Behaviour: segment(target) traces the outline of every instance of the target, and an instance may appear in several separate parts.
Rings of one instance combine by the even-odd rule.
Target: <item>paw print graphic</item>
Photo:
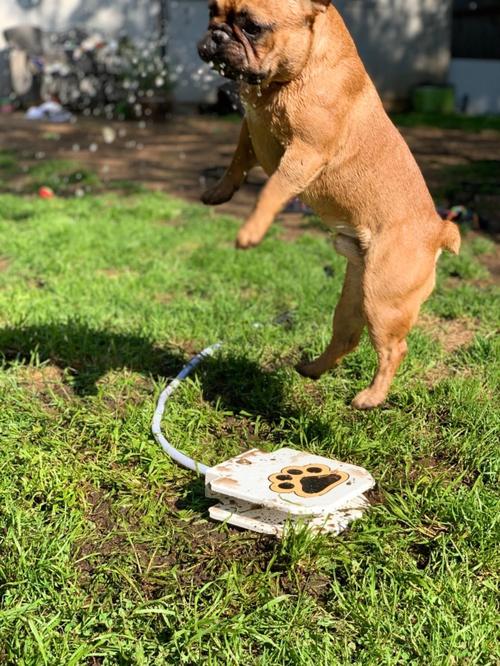
[[[293,493],[300,497],[307,498],[324,495],[340,484],[345,482],[350,477],[347,473],[332,469],[325,465],[317,464],[312,464],[305,466],[288,466],[282,469],[281,472],[272,474],[268,478],[271,483],[270,490],[281,494],[286,493]]]

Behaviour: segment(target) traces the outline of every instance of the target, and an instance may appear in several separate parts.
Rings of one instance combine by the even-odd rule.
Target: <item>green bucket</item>
[[[423,85],[415,88],[412,94],[412,102],[413,108],[417,113],[440,114],[450,114],[455,112],[455,92],[453,86],[440,85]]]

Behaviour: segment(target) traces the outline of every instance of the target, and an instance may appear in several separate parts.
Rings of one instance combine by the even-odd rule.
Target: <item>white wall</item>
[[[171,0],[169,8],[169,56],[175,81],[175,94],[177,101],[186,102],[215,101],[217,85],[224,81],[221,77],[210,70],[209,66],[203,63],[200,59],[197,52],[197,43],[206,31],[208,23],[208,0]]]
[[[386,98],[405,98],[413,85],[424,82],[440,82],[446,79],[449,63],[450,23],[450,0],[334,0],[350,27],[364,62],[380,90]],[[62,30],[71,27],[96,28],[107,34],[115,34],[125,29],[132,37],[149,39],[158,35],[160,0],[0,0],[0,30],[23,23],[37,25],[46,30]],[[198,59],[196,44],[206,28],[208,15],[207,0],[162,0],[168,3],[170,18],[169,34],[170,40],[169,51],[176,81],[176,96],[180,101],[194,102],[209,98],[220,78]],[[0,50],[4,41],[0,35]]]
[[[407,98],[410,90],[414,85],[422,83],[438,83],[446,81],[450,62],[451,26],[451,0],[334,0],[334,4],[343,16],[352,34],[364,63],[380,91],[387,100]]]
[[[460,59],[452,59],[450,73],[450,81],[455,87],[457,104],[459,109],[463,108],[468,114],[477,115],[490,113],[495,114],[500,113],[500,60]],[[467,97],[467,105],[463,104]]]
[[[115,35],[124,30],[133,37],[147,39],[153,33],[158,34],[159,0],[0,0],[0,33],[7,28],[22,24],[30,24],[48,31],[59,31],[74,27],[81,27],[85,29],[96,29],[108,35]],[[5,46],[4,36],[0,34],[0,50]]]

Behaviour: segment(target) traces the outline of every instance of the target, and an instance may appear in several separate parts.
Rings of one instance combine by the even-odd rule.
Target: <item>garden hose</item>
[[[166,438],[161,431],[161,421],[166,407],[166,403],[177,389],[181,383],[206,357],[211,356],[221,347],[221,343],[217,343],[206,348],[192,359],[181,371],[177,376],[161,393],[154,413],[152,424],[152,431],[156,441],[160,444],[167,455],[178,464],[202,475],[205,475],[208,469],[206,465],[194,460],[174,447]]]

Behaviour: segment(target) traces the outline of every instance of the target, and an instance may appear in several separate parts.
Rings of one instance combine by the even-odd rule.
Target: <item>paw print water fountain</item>
[[[212,519],[257,532],[281,536],[288,523],[303,524],[316,531],[340,533],[355,519],[360,518],[369,505],[365,493],[376,484],[373,477],[363,468],[313,454],[285,448],[272,452],[253,449],[212,467],[208,467],[191,459],[170,444],[161,431],[161,421],[167,401],[182,381],[205,357],[214,353],[221,345],[215,345],[203,351],[188,364],[161,394],[154,415],[152,427],[153,434],[168,455],[179,464],[205,476],[206,495],[218,502],[208,510]]]
[[[281,536],[287,521],[306,524],[315,530],[339,533],[352,521],[360,517],[369,504],[365,494],[375,483],[371,475],[362,468],[289,448],[283,448],[277,451],[269,453],[254,449],[206,470],[206,495],[220,501],[209,509],[210,516],[214,519],[254,531]]]

